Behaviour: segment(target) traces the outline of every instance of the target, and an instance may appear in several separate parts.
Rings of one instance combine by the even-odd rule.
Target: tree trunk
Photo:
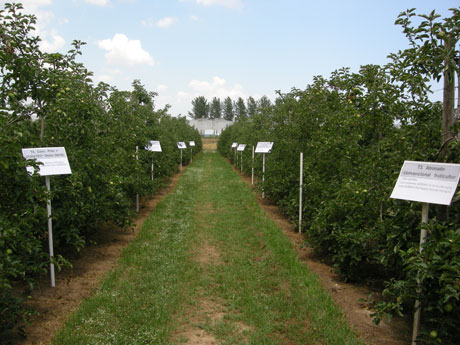
[[[444,161],[448,153],[448,144],[454,136],[454,134],[451,127],[452,127],[455,121],[455,114],[454,110],[455,106],[455,70],[453,65],[450,61],[449,55],[445,61],[444,80],[443,101],[442,124],[441,161]],[[453,39],[449,38],[445,43],[446,49],[447,51],[451,51],[453,47]]]

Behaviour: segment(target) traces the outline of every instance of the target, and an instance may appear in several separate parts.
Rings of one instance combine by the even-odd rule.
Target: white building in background
[[[190,125],[198,130],[201,136],[219,136],[225,128],[234,123],[223,119],[192,119],[187,121]]]

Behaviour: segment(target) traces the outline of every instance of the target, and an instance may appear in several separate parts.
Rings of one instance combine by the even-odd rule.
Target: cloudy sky
[[[74,39],[86,42],[80,60],[93,73],[95,82],[104,81],[122,90],[130,90],[133,79],[140,79],[149,91],[158,91],[157,106],[171,105],[170,114],[187,114],[191,107],[191,100],[196,96],[242,98],[267,96],[274,99],[276,89],[286,93],[294,87],[304,89],[317,74],[328,78],[332,71],[344,67],[357,71],[362,64],[387,64],[387,55],[407,47],[407,40],[394,22],[401,11],[415,7],[419,13],[429,13],[434,9],[444,17],[449,16],[448,9],[459,5],[457,0],[214,0],[22,0],[25,10],[36,15],[38,19],[37,33],[42,39],[42,49],[49,52],[66,52]]]

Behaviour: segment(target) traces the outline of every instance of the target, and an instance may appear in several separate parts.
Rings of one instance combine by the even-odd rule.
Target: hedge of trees
[[[194,153],[201,151],[201,139],[197,131],[189,126],[184,118],[173,118],[167,114],[167,108],[155,110],[155,93],[147,91],[140,81],[134,80],[131,91],[120,91],[107,84],[94,85],[91,80],[91,73],[75,59],[81,52],[81,42],[74,41],[72,50],[65,54],[47,54],[39,50],[39,37],[33,36],[34,16],[23,15],[21,5],[8,5],[0,13],[0,236],[0,339],[6,339],[21,319],[25,318],[30,312],[22,307],[22,302],[30,293],[40,276],[48,272],[50,258],[48,254],[46,200],[50,196],[53,206],[53,226],[55,250],[55,264],[59,267],[68,264],[69,254],[80,251],[85,245],[87,238],[103,224],[114,223],[122,227],[129,227],[135,214],[133,203],[136,194],[149,196],[165,183],[167,177],[178,171],[180,155],[175,142],[194,140],[196,144]],[[29,176],[24,167],[34,162],[26,162],[21,155],[21,148],[65,146],[73,174],[52,177],[52,195],[47,195],[44,179],[36,174]],[[160,140],[163,152],[154,154],[144,149],[149,140]],[[149,174],[152,158],[155,163],[153,183]],[[184,150],[183,163],[190,161],[190,150]],[[135,146],[139,146],[139,160],[136,160]]]
[[[262,108],[271,105],[271,101],[266,95],[257,100],[250,96],[246,102],[240,97],[234,102],[230,97],[226,97],[222,102],[218,97],[213,97],[212,101],[208,101],[205,96],[198,96],[192,100],[192,109],[188,115],[195,119],[217,119],[222,118],[229,121],[237,120],[253,116],[257,112],[258,108]]]
[[[452,17],[441,20],[434,12],[421,17],[420,27],[410,24],[415,15],[414,9],[402,13],[397,21],[410,41],[410,48],[391,55],[391,62],[386,66],[365,65],[356,73],[345,68],[335,71],[329,78],[317,77],[305,90],[293,89],[287,93],[279,93],[274,105],[260,110],[251,118],[238,121],[222,133],[218,145],[218,150],[236,164],[231,142],[249,144],[243,156],[245,163],[251,160],[251,147],[259,141],[274,141],[273,152],[267,155],[265,184],[258,186],[265,191],[265,197],[276,203],[293,222],[298,222],[299,153],[304,152],[303,219],[302,227],[309,243],[317,252],[328,255],[337,270],[345,280],[372,283],[382,294],[374,300],[376,322],[394,313],[412,315],[416,298],[422,302],[422,328],[418,344],[457,344],[460,324],[460,205],[455,200],[449,208],[431,206],[430,222],[427,226],[429,236],[423,252],[419,254],[421,204],[389,198],[404,160],[459,162],[458,122],[452,117],[454,109],[452,99],[458,55],[452,48],[459,38],[460,11],[453,9]],[[430,87],[428,81],[433,78],[445,80],[444,102],[431,102],[428,97]],[[255,171],[261,177],[261,155],[256,154]],[[245,173],[251,174],[251,165],[246,163],[244,167]],[[448,126],[443,121],[450,116]],[[416,280],[421,280],[420,290]]]

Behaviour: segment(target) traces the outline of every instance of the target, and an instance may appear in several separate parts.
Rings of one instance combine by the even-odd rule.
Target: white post
[[[254,146],[252,146],[252,161],[251,176],[251,183],[253,186],[254,182]]]
[[[264,182],[265,178],[264,180],[265,170],[265,153],[263,153],[263,162],[262,177],[262,186],[263,184],[262,188],[263,190],[262,194],[262,198],[264,198]]]
[[[139,195],[137,192],[136,197],[136,211],[138,214],[139,210]],[[136,158],[137,162],[139,160],[138,153],[138,146],[136,146]]]
[[[417,343],[416,339],[417,339],[419,332],[420,325],[421,309],[421,302],[418,300],[416,300],[415,305],[415,311],[414,315],[413,326],[412,345],[416,345]],[[428,219],[429,203],[422,203],[422,225],[428,223]],[[420,238],[420,254],[423,250],[423,246],[426,242],[427,230],[422,227]],[[420,285],[421,283],[419,279],[416,279],[420,290]]]
[[[155,180],[154,179],[154,168],[153,157],[152,155],[151,168],[151,181]]]
[[[49,198],[47,201],[47,206],[48,228],[48,239],[49,245],[50,265],[51,287],[55,287],[55,273],[54,264],[52,261],[54,257],[53,237],[52,228],[51,207],[51,201]],[[50,193],[50,178],[49,176],[45,176],[45,181],[48,193]]]
[[[299,191],[299,234],[301,233],[302,221],[302,215],[303,211],[302,207],[303,195],[303,152],[301,152],[300,155],[300,172]]]

